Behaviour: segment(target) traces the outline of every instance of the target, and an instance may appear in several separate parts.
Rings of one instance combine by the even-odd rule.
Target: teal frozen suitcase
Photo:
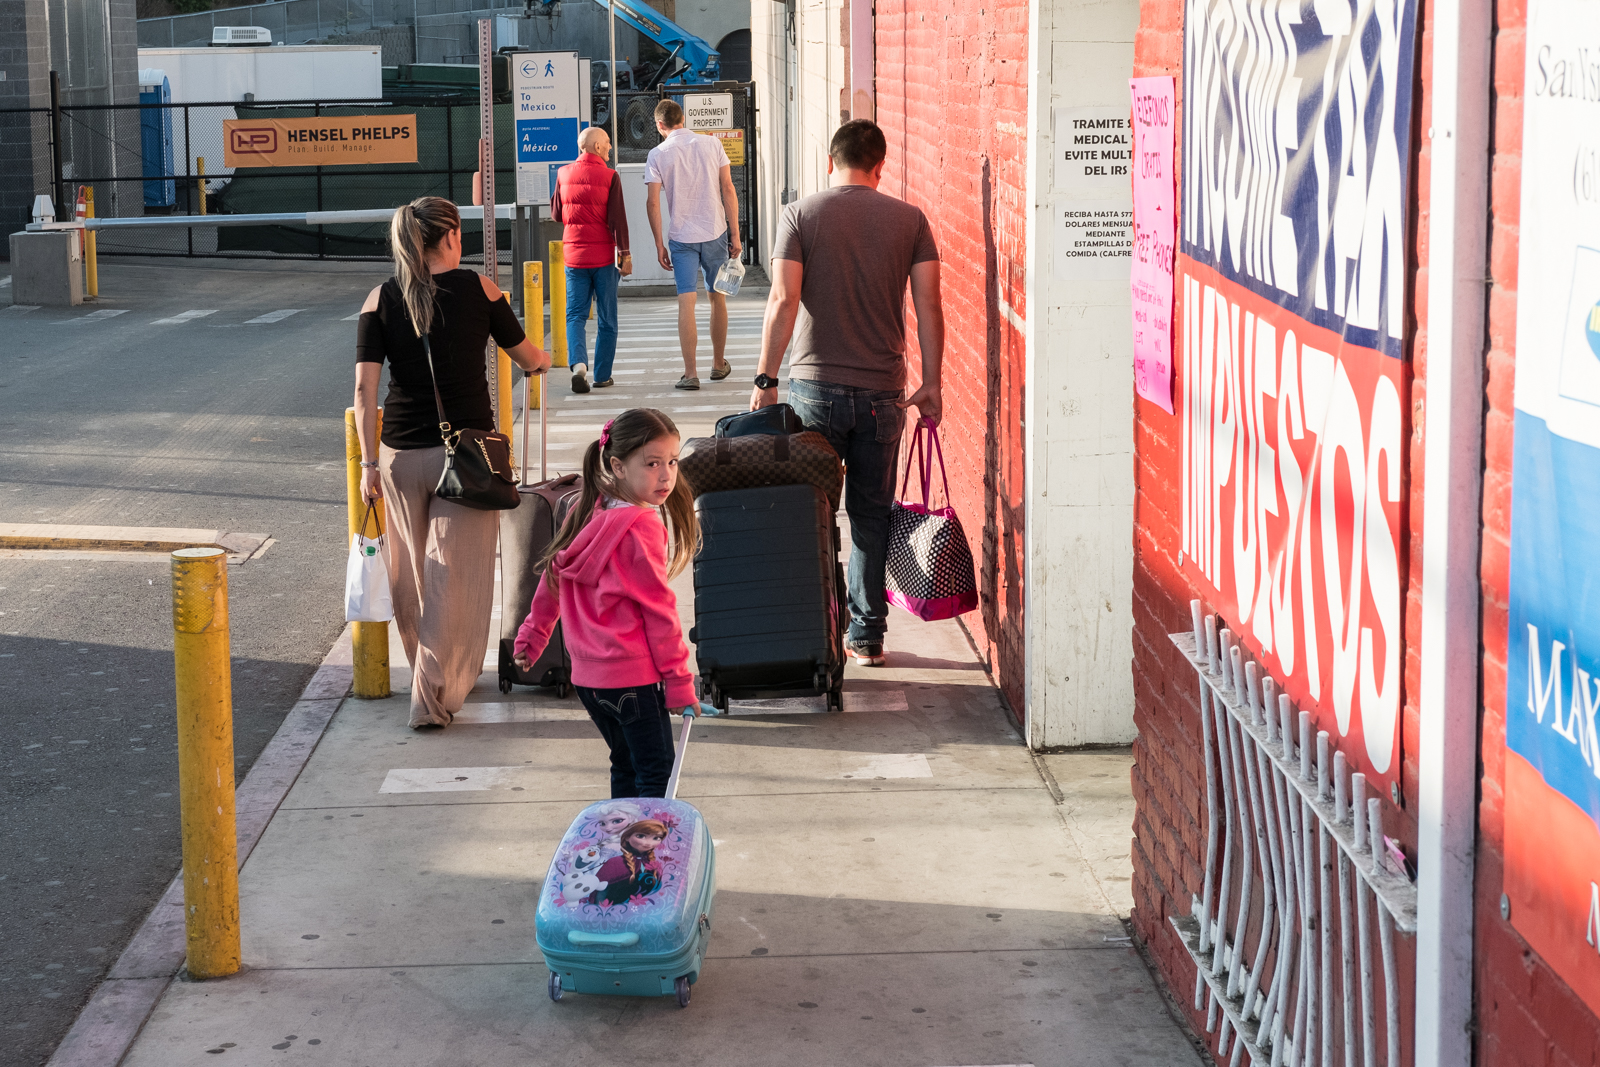
[[[687,719],[666,798],[614,799],[590,805],[579,814],[565,834],[548,869],[536,914],[536,943],[550,971],[548,992],[558,1002],[565,992],[639,996],[676,996],[680,1006],[688,1006],[691,986],[698,981],[710,934],[715,890],[714,845],[703,819],[693,804],[673,799],[689,732]]]

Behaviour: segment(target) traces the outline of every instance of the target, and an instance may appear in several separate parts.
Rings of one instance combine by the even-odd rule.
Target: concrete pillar
[[[871,120],[875,119],[875,77],[874,0],[849,0],[849,54],[850,118]]]
[[[1077,258],[1068,254],[1116,225],[1118,211],[1131,211],[1131,186],[1125,172],[1094,175],[1083,171],[1071,145],[1057,141],[1057,129],[1072,130],[1074,121],[1128,120],[1134,37],[1139,21],[1139,0],[1039,0],[1030,6],[1029,172],[1025,331],[1028,363],[1026,401],[1027,524],[1025,732],[1031,748],[1130,743],[1134,737],[1132,684],[1133,400],[1129,259]]]
[[[19,305],[48,306],[70,306],[83,304],[83,265],[77,232],[61,230],[42,232],[18,232],[10,235],[10,259],[12,303]]]

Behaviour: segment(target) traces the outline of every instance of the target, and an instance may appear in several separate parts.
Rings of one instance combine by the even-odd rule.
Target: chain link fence
[[[478,156],[479,113],[476,102],[453,98],[395,104],[385,101],[108,105],[62,108],[62,180],[55,195],[62,217],[68,217],[79,186],[92,186],[99,218],[167,215],[293,213],[394,207],[426,194],[470,203]],[[224,122],[229,119],[353,116],[417,117],[417,163],[233,168],[225,167]],[[101,231],[97,239],[99,255],[280,256],[327,258],[386,258],[386,224],[318,226],[181,226]],[[50,109],[0,111],[0,130],[28,125],[36,159],[52,166]],[[512,129],[509,105],[497,105],[497,187],[514,188]],[[481,222],[467,220],[463,229],[464,252],[482,251]],[[55,182],[48,172],[36,176],[35,189],[50,188]],[[123,166],[104,165],[119,158]]]
[[[31,188],[52,191],[61,218],[69,218],[79,187],[92,187],[97,217],[143,217],[167,215],[294,213],[391,208],[428,194],[470,204],[478,158],[479,113],[475,94],[399,101],[274,102],[63,106],[59,111],[60,138],[52,137],[54,114],[49,108],[0,110],[0,144],[31,146]],[[229,168],[224,164],[226,120],[350,116],[416,117],[416,163]],[[388,257],[386,223],[356,225],[182,225],[100,230],[96,243],[100,255],[335,258],[376,259]],[[733,95],[735,135],[727,137],[747,261],[757,246],[753,86],[723,82],[715,91]],[[660,141],[652,111],[663,96],[683,97],[668,89],[618,92],[617,163],[640,163]],[[507,192],[515,189],[513,120],[510,103],[496,104],[496,187]],[[482,254],[482,222],[464,221],[463,252]],[[511,245],[509,223],[502,222],[498,244],[507,263]]]
[[[756,112],[753,83],[720,82],[714,87],[695,87],[694,93],[730,94],[733,102],[733,130],[742,136],[723,140],[729,151],[731,176],[737,193],[741,239],[746,263],[753,263],[758,234],[756,187],[757,173],[755,133]],[[660,144],[662,139],[655,125],[654,109],[662,98],[673,98],[681,104],[685,93],[682,86],[664,86],[654,90],[620,91],[616,94],[618,116],[615,156],[617,163],[637,163],[645,161],[650,150]],[[602,101],[597,93],[597,122],[609,126],[609,119],[598,112],[600,107],[609,108],[609,100]]]

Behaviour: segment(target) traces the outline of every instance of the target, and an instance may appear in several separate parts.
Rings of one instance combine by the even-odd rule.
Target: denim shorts
[[[708,292],[712,290],[719,271],[729,257],[729,235],[726,231],[722,236],[706,242],[688,243],[668,240],[668,249],[673,265],[674,277],[677,295],[696,293],[698,279],[697,268],[704,272]]]

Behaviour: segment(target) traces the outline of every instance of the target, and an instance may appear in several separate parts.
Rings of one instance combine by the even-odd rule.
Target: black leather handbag
[[[428,335],[421,338],[432,377],[441,434],[446,452],[446,464],[434,492],[437,497],[479,510],[509,510],[518,507],[521,498],[513,471],[510,438],[503,434],[467,428],[453,431],[444,411],[435,373]]]
[[[802,433],[805,428],[799,416],[788,403],[779,403],[758,409],[726,416],[717,421],[714,432],[715,438],[732,438],[748,436],[781,436]]]

